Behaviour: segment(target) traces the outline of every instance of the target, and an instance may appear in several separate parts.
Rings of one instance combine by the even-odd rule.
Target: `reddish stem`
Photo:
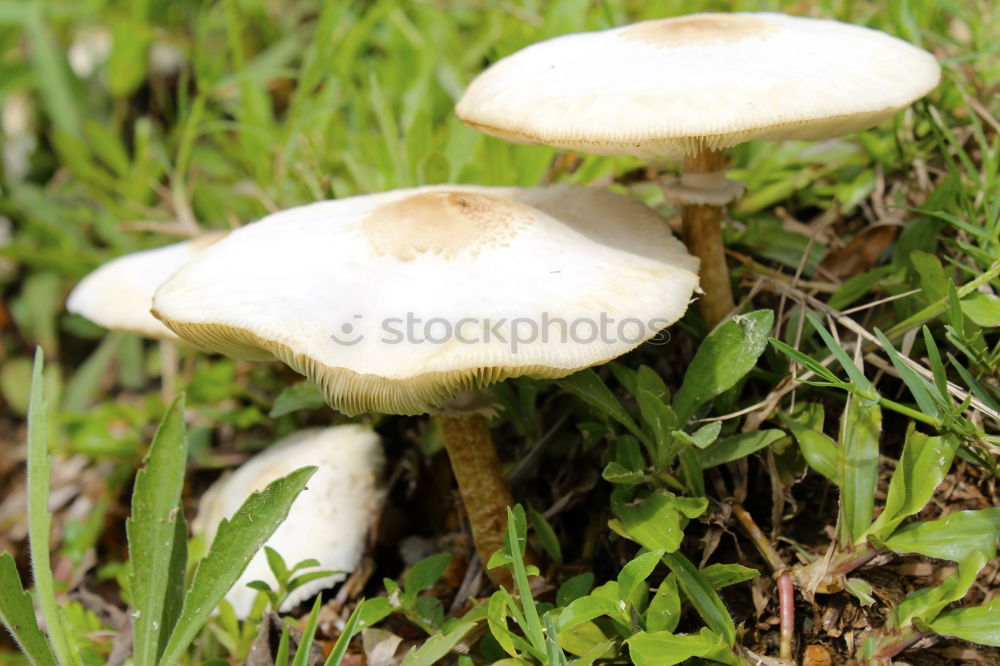
[[[795,620],[794,605],[794,585],[792,575],[786,571],[778,576],[777,584],[779,596],[780,630],[780,658],[789,661],[793,659],[793,637]]]

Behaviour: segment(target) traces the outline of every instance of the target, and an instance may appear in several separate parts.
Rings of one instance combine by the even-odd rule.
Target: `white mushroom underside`
[[[378,501],[378,486],[383,458],[378,436],[369,428],[357,424],[301,431],[274,444],[216,483],[202,496],[193,529],[211,541],[222,519],[230,519],[252,492],[263,490],[269,483],[302,467],[313,465],[319,467],[306,488],[294,502],[287,518],[276,530],[266,545],[276,550],[290,567],[306,559],[318,559],[321,570],[345,572],[312,581],[294,590],[281,608],[286,611],[339,581],[358,566],[364,551],[365,537],[374,519]],[[260,579],[276,590],[277,584],[262,548],[254,557],[226,598],[240,618],[248,617],[257,592],[246,584]]]
[[[705,148],[720,149],[751,139],[824,139],[868,128],[929,92],[938,82],[940,67],[931,54],[888,34],[851,24],[767,13],[687,15],[602,31],[568,35],[532,45],[497,62],[472,82],[456,108],[457,116],[481,131],[512,141],[545,144],[599,154],[677,157]]]
[[[154,310],[171,328],[200,346],[237,356],[261,347],[318,383],[331,405],[346,412],[422,413],[433,409],[463,389],[521,375],[559,377],[623,354],[682,316],[697,285],[697,264],[654,211],[626,197],[576,186],[528,189],[435,186],[316,203],[276,214],[234,232],[166,282],[155,295]],[[460,206],[499,210],[499,217],[481,229],[429,219],[405,220],[410,200],[427,204],[427,196],[466,200]],[[637,320],[601,338],[589,340],[591,323],[600,324],[602,315],[607,321]],[[382,219],[393,203],[417,195],[401,204],[400,219]],[[406,333],[407,317],[414,319],[413,336]],[[511,197],[542,210],[510,202]],[[448,203],[439,217],[450,217]]]

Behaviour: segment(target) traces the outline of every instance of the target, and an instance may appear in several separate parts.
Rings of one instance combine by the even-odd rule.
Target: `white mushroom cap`
[[[682,316],[697,285],[697,263],[654,211],[627,197],[579,186],[521,189],[446,185],[319,202],[275,214],[235,231],[163,284],[154,297],[154,313],[178,334],[199,346],[232,355],[244,354],[247,348],[262,348],[316,382],[331,405],[344,412],[423,413],[438,407],[464,389],[483,386],[514,376],[562,377],[630,351]],[[606,335],[590,335],[605,321]]]
[[[752,139],[824,139],[872,127],[935,88],[941,71],[932,54],[882,32],[836,21],[794,17],[773,13],[717,13],[653,20],[608,30],[567,35],[535,44],[498,61],[473,81],[455,108],[460,119],[476,129],[512,141],[543,144],[598,154],[677,158],[704,149],[721,149]]]
[[[211,233],[198,238],[149,250],[136,252],[121,256],[101,266],[82,279],[68,296],[66,307],[68,311],[82,316],[108,329],[128,332],[151,338],[166,340],[178,340],[177,336],[150,313],[153,294],[158,287],[179,268],[225,235],[224,233]]]
[[[287,517],[266,544],[278,552],[289,567],[307,559],[317,559],[321,570],[351,572],[358,566],[364,553],[366,536],[376,516],[383,456],[379,437],[368,426],[344,425],[328,428],[303,430],[279,441],[212,485],[200,500],[198,515],[192,525],[195,532],[205,535],[210,542],[222,520],[231,518],[251,493],[262,490],[270,483],[304,466],[315,465],[318,469],[293,504]],[[239,617],[247,618],[258,592],[246,584],[260,579],[276,590],[277,584],[262,548],[254,557],[235,585],[225,596]],[[339,573],[304,584],[289,595],[281,610],[287,610],[345,578],[346,573]]]

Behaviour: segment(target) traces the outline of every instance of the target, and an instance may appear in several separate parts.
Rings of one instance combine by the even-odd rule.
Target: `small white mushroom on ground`
[[[281,610],[288,610],[342,580],[358,566],[364,553],[366,536],[375,518],[379,502],[379,485],[384,457],[378,435],[369,426],[343,425],[301,431],[279,441],[212,485],[201,498],[198,514],[192,526],[195,533],[204,534],[209,544],[221,521],[232,516],[252,492],[263,490],[270,483],[304,466],[314,465],[319,469],[293,504],[287,518],[274,533],[266,545],[277,551],[289,567],[308,559],[318,560],[320,570],[342,572],[307,583],[293,591],[284,602]],[[258,592],[246,584],[259,580],[276,589],[277,583],[262,549],[254,557],[236,584],[225,597],[240,618],[248,617]]]
[[[150,313],[154,291],[183,265],[197,256],[204,250],[225,236],[225,232],[214,232],[191,240],[121,256],[101,266],[82,279],[69,295],[66,305],[68,311],[82,316],[108,329],[128,332],[154,339],[173,341],[180,339]]]
[[[525,48],[496,62],[471,83],[456,107],[458,118],[475,129],[510,141],[542,144],[601,155],[631,155],[643,158],[685,159],[683,177],[666,188],[667,197],[683,207],[684,233],[689,249],[701,259],[702,286],[706,293],[700,304],[704,320],[712,327],[734,308],[722,243],[720,222],[722,206],[741,195],[742,185],[725,179],[724,149],[749,140],[826,139],[869,128],[922,97],[937,85],[941,69],[932,54],[883,32],[841,22],[768,13],[706,13],[652,20],[602,31],[564,35]]]

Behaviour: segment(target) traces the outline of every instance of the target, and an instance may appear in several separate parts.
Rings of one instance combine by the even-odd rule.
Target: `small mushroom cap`
[[[191,527],[210,542],[222,520],[231,518],[252,492],[263,490],[268,484],[302,467],[314,465],[318,468],[305,489],[294,502],[285,521],[280,525],[266,544],[278,552],[289,567],[307,559],[317,559],[320,570],[342,572],[310,582],[294,590],[280,610],[289,610],[310,597],[342,580],[359,565],[364,552],[366,535],[375,518],[379,500],[379,484],[383,462],[383,454],[378,436],[368,426],[344,425],[334,427],[303,430],[281,440],[246,462],[234,472],[217,480],[201,498],[198,513]],[[246,586],[260,579],[276,590],[277,584],[262,548],[254,557],[226,597],[239,617],[247,618],[258,592]]]
[[[539,143],[596,154],[678,158],[705,149],[721,149],[752,139],[824,139],[869,128],[926,94],[937,85],[941,68],[930,53],[880,31],[836,21],[795,17],[774,13],[708,13],[653,20],[602,31],[566,35],[529,46],[495,63],[471,83],[455,110],[460,119],[476,129],[514,142]]]
[[[156,289],[179,268],[226,234],[220,232],[207,234],[198,238],[153,249],[123,255],[101,266],[83,278],[68,296],[66,307],[69,312],[80,315],[108,329],[127,332],[150,338],[175,341],[179,338],[150,313],[153,295]]]
[[[697,285],[697,263],[654,211],[628,197],[578,186],[523,189],[452,186],[434,186],[321,202],[277,213],[236,231],[169,279],[154,296],[154,313],[179,335],[201,347],[236,356],[260,347],[316,382],[332,406],[348,414],[365,412],[416,414],[432,411],[465,389],[483,386],[514,376],[561,377],[628,352],[682,316]]]

